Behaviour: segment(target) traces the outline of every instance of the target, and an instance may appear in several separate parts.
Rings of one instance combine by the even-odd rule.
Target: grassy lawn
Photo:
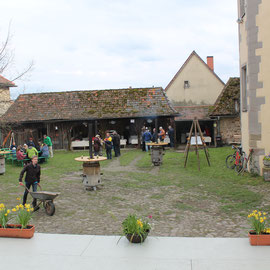
[[[269,184],[264,182],[261,177],[253,177],[248,174],[239,177],[235,171],[227,169],[225,165],[225,157],[233,151],[228,147],[210,149],[211,167],[208,167],[204,154],[200,151],[201,172],[197,168],[197,160],[194,152],[190,152],[187,168],[183,168],[183,154],[167,149],[162,167],[152,167],[150,154],[137,150],[123,150],[120,158],[102,162],[103,184],[97,191],[85,191],[81,182],[82,163],[74,161],[75,157],[87,155],[87,151],[77,152],[56,151],[54,158],[42,165],[42,186],[44,190],[60,191],[61,195],[56,200],[56,214],[52,217],[47,217],[42,209],[33,215],[33,221],[39,232],[49,232],[89,234],[119,234],[122,221],[128,213],[134,213],[145,216],[153,215],[153,235],[176,236],[245,236],[248,226],[246,219],[247,213],[255,208],[267,211],[270,210]],[[0,176],[0,202],[6,203],[10,207],[17,203],[16,198],[22,196],[23,190],[18,185],[18,179],[21,168],[7,163],[6,168],[6,174]]]

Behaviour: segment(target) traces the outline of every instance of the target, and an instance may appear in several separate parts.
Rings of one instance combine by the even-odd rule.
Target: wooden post
[[[198,121],[197,124],[200,136],[202,140],[204,150],[208,164],[210,167],[209,153],[204,139],[200,126]]]
[[[95,132],[94,136],[98,134],[98,126],[97,128],[98,124],[96,119],[94,122],[95,128]]]
[[[195,119],[195,135],[196,147],[195,145],[197,158],[198,164],[198,168],[200,172],[200,166],[199,153],[198,144],[198,140],[197,135],[198,137],[197,131],[197,127],[198,121],[199,120]]]
[[[92,145],[93,131],[93,124],[94,123],[90,122],[88,124],[88,129],[89,145],[89,156],[91,160],[93,157]]]
[[[68,147],[68,151],[71,151],[71,133],[72,127],[73,126],[69,125],[67,127],[67,133]]]
[[[189,134],[187,143],[184,155],[185,160],[184,167],[186,167],[187,163],[188,157],[190,146],[192,133],[194,125],[194,121],[193,120],[191,127],[190,132]]]

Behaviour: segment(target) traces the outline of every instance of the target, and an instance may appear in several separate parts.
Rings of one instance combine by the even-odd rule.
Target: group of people
[[[101,156],[102,154],[102,146],[104,143],[106,152],[107,158],[108,159],[112,159],[112,149],[113,149],[115,153],[115,157],[119,157],[121,155],[120,150],[120,135],[115,131],[111,134],[107,132],[105,137],[103,141],[100,136],[100,135],[97,134],[94,139],[94,156]]]
[[[16,146],[15,142],[14,141],[10,147],[10,148],[12,155],[12,156],[18,160],[31,159],[35,156],[43,157],[46,158],[53,157],[52,143],[50,137],[44,134],[42,143],[40,140],[36,146],[32,138],[30,137],[27,143],[26,143],[22,146],[23,145]]]
[[[155,127],[153,130],[153,132],[152,134],[148,127],[143,127],[142,132],[142,150],[147,152],[149,149],[148,143],[155,142],[155,143],[159,141],[163,143],[166,136],[166,133],[163,127],[159,127],[159,128],[158,132]],[[170,126],[169,125],[167,134],[168,134],[170,141],[170,147],[173,148],[174,146],[174,129]]]

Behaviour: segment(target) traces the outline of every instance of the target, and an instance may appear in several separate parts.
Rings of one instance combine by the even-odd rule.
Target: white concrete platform
[[[97,269],[106,270],[110,269],[125,270],[145,269],[150,270],[154,269],[159,270],[202,270],[252,270],[256,269],[261,270],[270,270],[270,247],[254,247],[250,246],[247,238],[187,238],[165,237],[148,237],[144,244],[131,244],[123,237],[118,244],[119,236],[113,236],[70,235],[58,234],[44,234],[36,233],[32,239],[24,239],[0,238],[0,269],[11,270],[15,269],[26,270],[38,269],[41,270],[76,270],[84,269],[95,270]]]

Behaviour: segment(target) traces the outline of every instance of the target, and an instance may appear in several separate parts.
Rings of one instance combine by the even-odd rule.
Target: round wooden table
[[[4,174],[5,172],[5,155],[9,154],[12,152],[10,151],[0,151],[0,175]]]
[[[162,164],[163,160],[164,150],[164,146],[168,145],[168,143],[160,142],[158,143],[147,143],[148,146],[151,146],[151,156],[152,162],[154,166],[160,166]]]
[[[93,157],[92,159],[88,156],[83,156],[75,158],[75,161],[82,162],[83,162],[83,183],[85,187],[85,189],[96,190],[96,187],[101,184],[100,164],[99,162],[107,160],[107,158],[106,157],[102,157],[96,156],[98,157]]]

